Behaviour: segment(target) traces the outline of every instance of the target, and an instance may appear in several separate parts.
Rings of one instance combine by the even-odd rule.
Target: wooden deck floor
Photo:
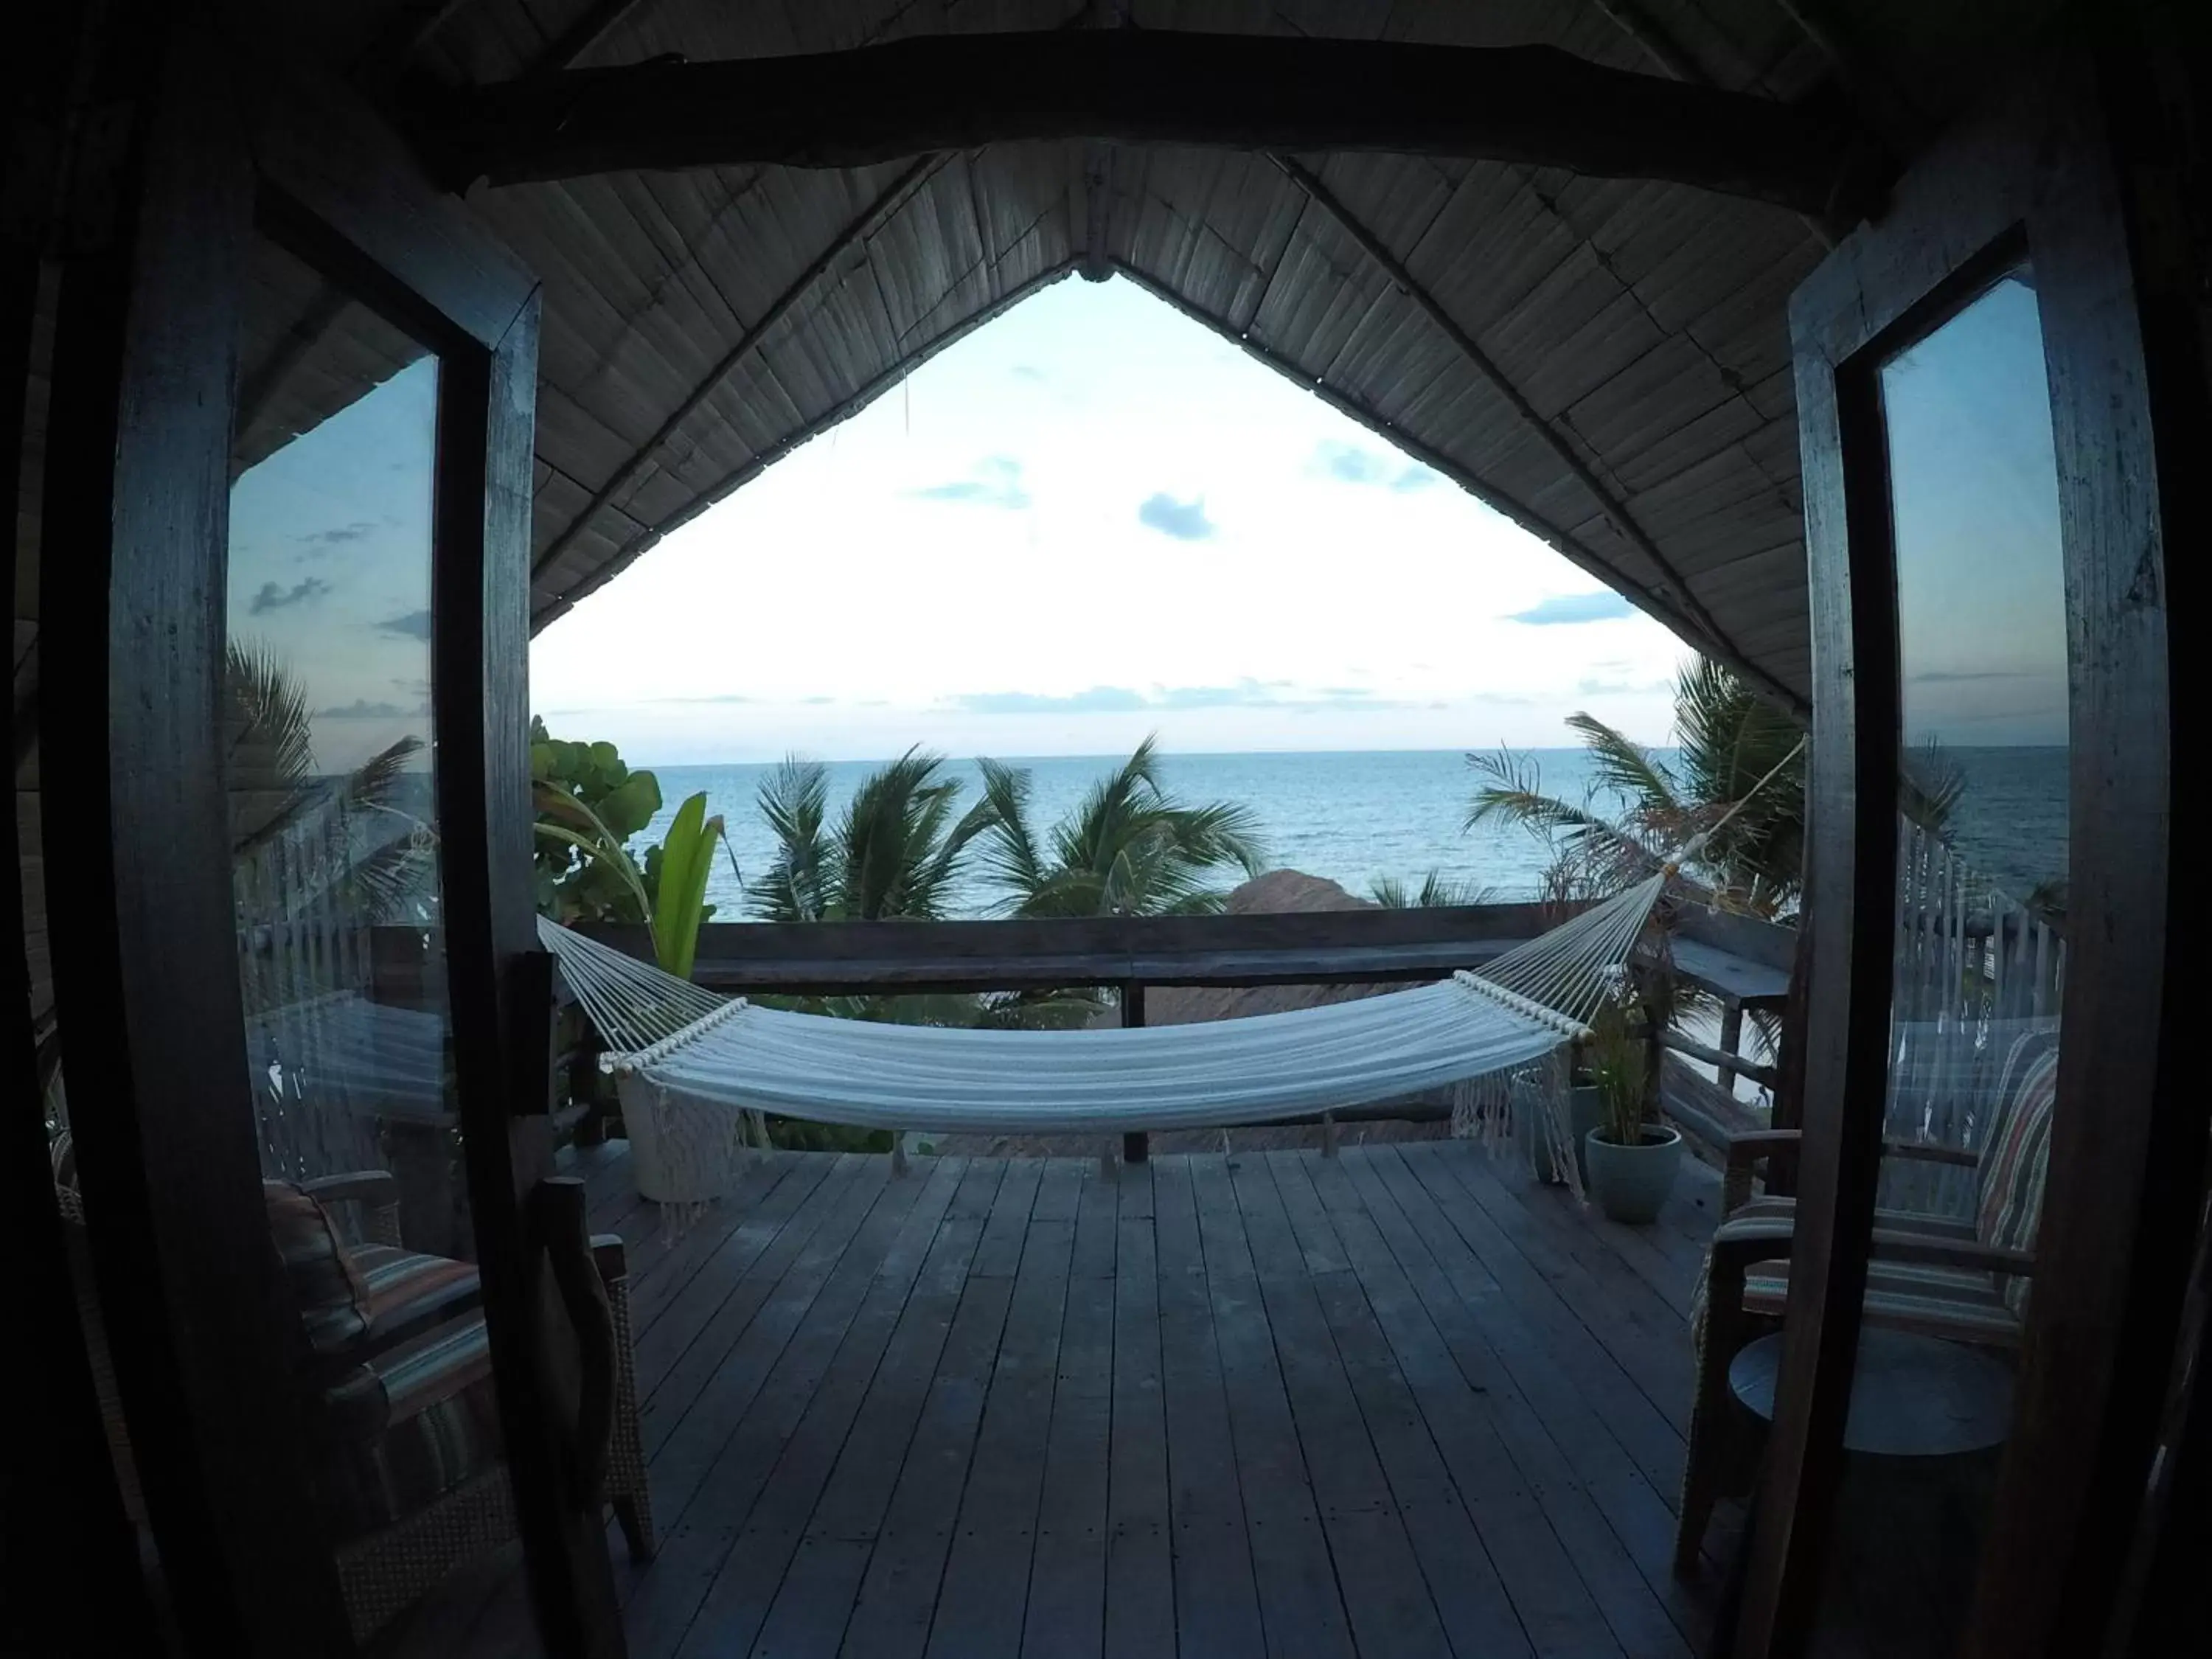
[[[750,1172],[738,1195],[673,1239],[630,1194],[621,1144],[582,1155],[599,1227],[629,1241],[646,1431],[662,1547],[648,1566],[615,1555],[635,1658],[994,1656],[1689,1656],[1703,1650],[1707,1600],[1668,1571],[1690,1383],[1686,1310],[1717,1188],[1694,1164],[1662,1224],[1638,1231],[1609,1224],[1462,1142],[1347,1149],[1335,1162],[1300,1152],[1162,1158],[1115,1172],[1084,1159],[930,1159],[895,1180],[886,1158],[778,1153]],[[512,1561],[463,1574],[411,1621],[404,1645],[419,1651],[530,1652]]]

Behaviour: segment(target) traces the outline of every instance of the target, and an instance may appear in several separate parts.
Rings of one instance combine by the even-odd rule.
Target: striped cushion
[[[331,1214],[319,1202],[289,1182],[264,1181],[264,1204],[272,1239],[310,1341],[318,1353],[331,1352],[366,1329],[371,1302],[371,1291],[355,1265]]]
[[[2047,1170],[2059,1045],[2056,1029],[2037,1029],[2014,1040],[2001,1069],[1996,1096],[1999,1104],[1980,1155],[1980,1181],[1976,1218],[1977,1237],[1985,1244],[2012,1250],[2032,1251],[2036,1239]],[[2031,1281],[2023,1276],[2006,1275],[2000,1292],[2014,1314],[2023,1317]]]
[[[472,1263],[380,1245],[364,1245],[354,1249],[350,1255],[368,1291],[368,1329],[373,1334],[404,1321],[426,1316],[436,1309],[450,1307],[459,1311],[475,1305],[479,1281],[478,1268]]]
[[[473,1264],[378,1244],[347,1246],[325,1206],[288,1182],[264,1182],[264,1195],[272,1236],[286,1272],[309,1344],[319,1356],[342,1354],[359,1341],[410,1321],[434,1317],[442,1307],[463,1311],[476,1301],[479,1272]]]
[[[489,1346],[481,1315],[453,1322],[356,1368],[325,1395],[330,1425],[337,1442],[325,1484],[325,1507],[337,1537],[349,1538],[399,1521],[489,1467],[501,1455]]]
[[[1863,1310],[1867,1322],[1935,1335],[1966,1338],[1999,1344],[2017,1343],[2021,1328],[2019,1315],[2001,1297],[1994,1276],[1979,1271],[1877,1261],[1870,1261]],[[1787,1307],[1788,1262],[1771,1261],[1753,1265],[1746,1275],[1744,1304],[1747,1311],[1779,1317]]]

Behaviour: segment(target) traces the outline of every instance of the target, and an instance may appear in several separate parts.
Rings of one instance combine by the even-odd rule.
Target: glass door
[[[45,709],[41,809],[70,1114],[71,1210],[82,1217],[112,1365],[110,1406],[185,1648],[246,1655],[506,1651],[619,1655],[603,1510],[578,1438],[577,1343],[548,1273],[547,994],[531,914],[526,639],[536,285],[343,88],[243,61],[193,12],[122,40],[91,70],[138,125],[92,190],[112,230],[61,262],[45,501],[40,595]]]
[[[1896,865],[1876,1205],[1832,1540],[1814,1618],[1811,1652],[1939,1656],[1954,1651],[1972,1599],[2003,1447],[2011,1436],[2020,1350],[2034,1287],[2032,1267],[2047,1180],[2068,955],[2069,757],[2066,615],[2057,465],[2033,267],[2024,258],[1977,288],[1924,333],[1886,350],[1872,367],[1890,504],[1897,663]]]
[[[218,702],[245,1064],[267,1223],[299,1327],[292,1379],[307,1407],[308,1521],[335,1562],[349,1630],[357,1640],[406,1640],[452,1574],[514,1534],[515,1505],[465,1172],[467,1148],[454,1066],[434,678],[441,410],[452,386],[435,350],[260,228],[249,241],[229,460],[228,562]]]
[[[1861,228],[1792,301],[1815,643],[1808,1062],[1799,1197],[1765,1283],[1787,1279],[1772,1418],[1734,1650],[1738,1654],[2015,1655],[2095,1651],[2118,1560],[2149,1454],[2146,1405],[2163,1383],[2180,1287],[2164,1255],[2192,1224],[2164,1158],[2191,1139],[2157,1084],[2166,999],[2168,740],[2160,494],[2133,255],[2121,198],[2127,152],[2106,128],[2094,70],[2073,58],[2027,74],[1914,163],[1880,223]]]

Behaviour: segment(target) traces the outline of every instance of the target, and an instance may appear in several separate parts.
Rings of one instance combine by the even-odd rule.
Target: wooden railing
[[[1534,903],[1395,910],[1378,908],[1269,915],[989,921],[708,924],[702,928],[692,978],[704,987],[733,994],[771,991],[798,994],[853,994],[921,991],[958,992],[1128,985],[1239,987],[1300,983],[1404,982],[1432,980],[1483,962],[1562,920],[1561,913]],[[653,955],[643,927],[594,926],[584,932],[647,961]]]

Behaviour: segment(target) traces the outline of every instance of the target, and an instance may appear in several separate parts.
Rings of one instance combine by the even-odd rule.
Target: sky
[[[2055,746],[2066,742],[2068,712],[2066,627],[2056,456],[2036,293],[2023,272],[2000,281],[1942,325],[1883,365],[1880,379],[1892,481],[1905,739],[1913,744],[1932,738],[1949,747]]]
[[[1123,754],[1149,732],[1181,753],[1564,746],[1567,714],[1586,708],[1649,743],[1668,740],[1671,678],[1687,647],[1517,526],[1209,332],[1120,279],[1057,283],[933,359],[863,412],[787,458],[660,544],[536,639],[531,662],[532,704],[556,736],[614,741],[634,763],[883,758],[920,742],[956,755]]]
[[[231,492],[228,622],[228,639],[274,659],[295,684],[307,709],[314,770],[329,775],[349,770],[404,738],[429,738],[431,549],[439,365],[425,355],[240,475]],[[414,757],[417,769],[431,763],[427,745]]]

